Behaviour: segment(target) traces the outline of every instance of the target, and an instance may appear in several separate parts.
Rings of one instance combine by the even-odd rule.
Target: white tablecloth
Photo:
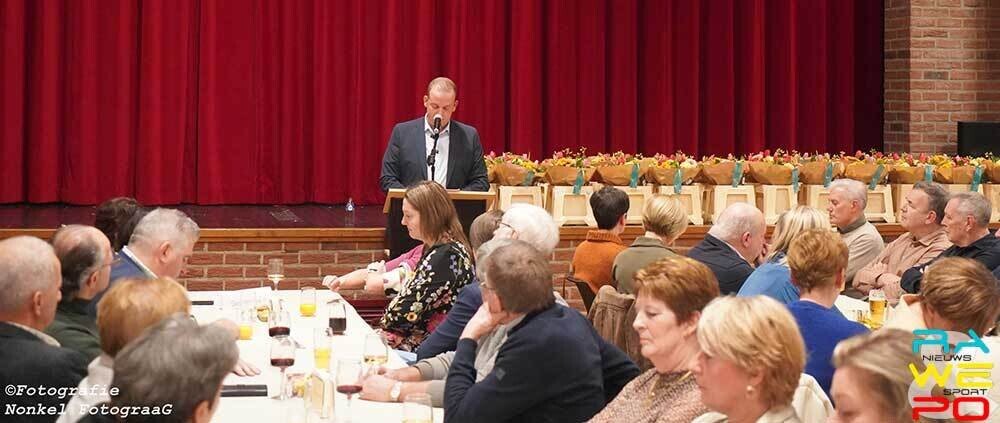
[[[223,397],[213,419],[214,422],[245,422],[294,423],[305,422],[304,404],[300,398],[282,402],[262,397]],[[313,344],[313,328],[327,327],[327,302],[339,295],[326,290],[317,290],[317,301],[318,307],[315,317],[302,317],[299,313],[299,291],[279,291],[277,295],[283,299],[292,318],[291,336],[305,348],[297,349],[295,364],[287,369],[287,373],[309,373],[314,369]],[[225,385],[248,384],[267,384],[271,396],[278,390],[280,369],[270,366],[270,349],[271,341],[265,323],[256,322],[252,340],[237,341],[242,359],[260,368],[263,373],[254,377],[241,377],[231,374],[224,381]],[[194,291],[189,294],[191,300],[213,300],[215,305],[192,305],[192,312],[201,324],[223,318],[237,320],[235,313],[238,302],[269,294],[269,287],[251,290],[227,291]],[[331,361],[334,368],[337,358],[361,358],[365,336],[374,332],[351,306],[347,304],[347,330],[343,336],[334,336]],[[353,400],[352,422],[400,422],[402,418],[402,405],[398,403],[380,403],[361,400],[356,395]],[[347,397],[337,392],[335,403],[336,422],[344,421],[347,410]],[[406,363],[396,355],[390,352],[388,366],[395,368],[404,367]],[[443,409],[434,408],[434,422],[443,421]]]

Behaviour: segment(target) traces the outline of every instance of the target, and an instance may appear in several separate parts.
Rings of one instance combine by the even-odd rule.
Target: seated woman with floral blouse
[[[445,318],[459,290],[473,280],[474,270],[468,242],[457,216],[457,212],[445,189],[435,182],[425,181],[411,186],[405,194],[402,207],[403,215],[402,224],[407,227],[410,237],[424,243],[423,255],[417,264],[412,277],[404,282],[399,293],[389,304],[381,321],[381,325],[387,344],[394,349],[413,351],[434,329]]]

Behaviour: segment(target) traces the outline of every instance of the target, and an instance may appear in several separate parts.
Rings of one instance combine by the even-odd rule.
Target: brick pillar
[[[957,137],[957,121],[1000,121],[1000,0],[885,0],[884,57],[885,63],[884,90],[885,114],[884,129],[885,151],[941,152],[955,153]]]

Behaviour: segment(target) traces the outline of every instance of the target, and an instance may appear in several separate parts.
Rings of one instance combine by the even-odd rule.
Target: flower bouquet
[[[740,183],[746,171],[744,160],[738,160],[731,154],[724,158],[713,156],[703,157],[701,164],[702,170],[700,174],[703,181],[709,184],[716,185],[735,185]]]
[[[885,183],[892,168],[891,159],[880,152],[873,152],[869,154],[864,153],[859,150],[852,156],[844,156],[842,160],[845,162],[844,178],[853,179],[869,185]]]
[[[595,170],[586,154],[586,149],[582,148],[576,151],[569,149],[558,151],[550,158],[542,161],[541,166],[545,173],[545,178],[550,184],[563,186],[574,185],[577,181],[578,176],[582,176],[582,184],[588,183],[593,177]]]
[[[795,156],[779,149],[772,153],[769,149],[748,157],[749,173],[751,178],[756,182],[767,185],[791,185],[793,182],[793,172],[798,163]]]
[[[800,182],[804,184],[815,185],[825,185],[830,181],[842,176],[844,172],[844,163],[835,156],[831,156],[829,153],[819,154],[813,154],[805,153],[797,157],[800,171]],[[829,175],[826,174],[829,169]]]
[[[619,151],[612,154],[601,154],[591,157],[591,163],[596,169],[596,173],[599,181],[607,185],[622,186],[634,186],[638,184],[640,179],[655,162],[653,159],[645,159],[640,155],[627,154]]]
[[[494,159],[494,169],[496,176],[496,181],[499,185],[508,186],[528,186],[533,184],[536,176],[539,172],[540,168],[538,163],[531,160],[526,156],[511,153],[507,152]]]
[[[646,179],[661,185],[674,185],[677,173],[680,171],[680,180],[681,184],[691,184],[698,175],[700,171],[700,166],[698,162],[682,153],[678,152],[670,156],[658,154],[653,157],[655,163],[646,171]]]
[[[916,156],[909,153],[894,153],[890,155],[892,167],[888,177],[890,183],[910,185],[926,179],[926,168],[928,164],[928,158],[926,154],[922,153]]]
[[[935,165],[934,170],[934,181],[944,184],[972,184],[976,178],[976,168],[983,168],[979,172],[981,183],[981,175],[985,173],[987,160],[980,158],[965,157],[961,156],[950,157],[944,154],[931,156],[930,163]]]

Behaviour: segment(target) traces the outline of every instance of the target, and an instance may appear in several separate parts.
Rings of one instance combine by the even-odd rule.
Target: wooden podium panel
[[[391,189],[387,194],[383,210],[387,217],[385,236],[385,244],[390,253],[389,258],[395,258],[417,246],[420,242],[411,238],[406,227],[402,225],[402,200],[405,194],[406,189]],[[467,237],[473,220],[491,208],[496,198],[495,193],[489,192],[461,191],[454,191],[448,190],[448,194],[455,206],[459,220]]]

